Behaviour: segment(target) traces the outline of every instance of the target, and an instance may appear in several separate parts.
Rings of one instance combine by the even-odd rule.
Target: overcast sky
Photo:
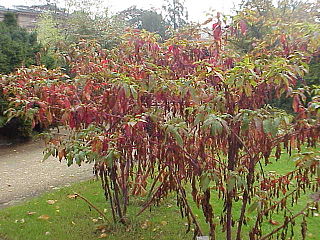
[[[234,4],[239,4],[242,0],[185,0],[185,5],[187,8],[189,15],[189,19],[193,21],[201,21],[206,20],[205,13],[212,12],[212,10],[216,10],[226,14],[231,13],[231,9],[233,8]],[[140,8],[144,8],[145,9],[153,7],[160,10],[164,2],[163,0],[102,0],[104,6],[109,7],[112,13],[123,10],[133,5],[135,5]],[[14,5],[33,5],[47,2],[44,0],[0,0],[0,5],[7,7],[11,7]],[[61,2],[64,0],[58,0]]]

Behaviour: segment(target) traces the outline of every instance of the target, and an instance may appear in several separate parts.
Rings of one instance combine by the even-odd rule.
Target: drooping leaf
[[[209,186],[210,180],[209,176],[207,174],[203,174],[200,178],[200,186],[202,190],[202,191],[206,191],[207,190]]]
[[[247,213],[251,213],[257,209],[259,205],[259,203],[260,202],[256,201],[252,203],[249,207],[247,211],[249,212]]]

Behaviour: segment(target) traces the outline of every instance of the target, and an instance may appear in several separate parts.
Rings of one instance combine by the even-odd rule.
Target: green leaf
[[[244,87],[244,91],[246,95],[247,96],[251,96],[252,94],[252,89],[250,85],[251,84],[245,84]]]
[[[4,126],[6,122],[6,118],[4,116],[0,116],[0,127],[3,127]]]
[[[114,150],[110,150],[105,159],[105,161],[108,165],[109,166],[113,166],[113,162],[115,158]]]
[[[42,162],[46,160],[52,155],[52,151],[51,150],[47,152],[46,153],[43,158],[42,161]]]
[[[289,117],[288,116],[284,116],[283,118],[286,125],[289,125],[290,121]]]
[[[138,98],[138,94],[134,86],[130,85],[130,87],[131,93],[134,99],[137,99]]]
[[[67,157],[67,166],[70,167],[73,163],[73,157],[74,156],[70,155],[68,156]]]
[[[128,84],[123,84],[123,88],[125,92],[125,96],[128,97],[130,97],[130,90]]]
[[[81,160],[79,156],[79,154],[75,154],[74,158],[77,165],[78,163],[79,167],[81,164]]]
[[[250,119],[248,118],[248,114],[244,114],[242,120],[241,126],[241,130],[244,131],[248,130],[249,128]]]
[[[249,212],[247,213],[251,213],[257,209],[259,205],[259,202],[257,201],[255,202],[253,202],[250,206],[247,211]]]
[[[183,146],[183,140],[181,136],[176,128],[173,128],[171,132],[172,132],[173,136],[177,142],[180,146]]]
[[[211,134],[213,135],[217,135],[222,133],[223,129],[223,127],[220,121],[216,120],[212,122],[211,127]]]
[[[201,121],[203,121],[204,114],[202,113],[198,113],[200,114],[197,114],[194,121],[194,125],[198,125]]]
[[[271,132],[272,124],[272,120],[270,119],[265,119],[267,120],[263,120],[263,129],[265,133],[269,133]]]
[[[201,176],[200,179],[200,186],[203,191],[206,191],[207,190],[209,186],[210,180],[209,176],[206,174],[205,174]]]
[[[234,189],[236,182],[236,177],[234,176],[232,176],[228,179],[227,184],[227,189],[228,191],[232,191]]]
[[[274,119],[276,120],[270,119],[265,119],[263,122],[263,128],[265,133],[270,133],[274,138],[278,132],[278,128],[280,123],[280,119],[278,118]]]
[[[247,189],[247,184],[246,180],[242,179],[239,175],[237,178],[237,185],[239,188],[243,188],[242,187],[246,189]]]

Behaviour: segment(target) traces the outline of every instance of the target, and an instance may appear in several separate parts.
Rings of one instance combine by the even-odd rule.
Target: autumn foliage
[[[127,32],[119,46],[111,50],[104,50],[93,42],[81,42],[64,57],[72,65],[71,72],[75,77],[71,79],[59,70],[47,70],[43,68],[21,69],[11,75],[3,76],[0,85],[0,91],[12,102],[6,113],[11,117],[19,115],[45,127],[56,125],[66,126],[71,132],[67,138],[50,138],[46,156],[53,155],[69,164],[93,161],[95,172],[101,179],[106,198],[110,203],[114,221],[126,224],[126,211],[132,195],[144,195],[146,200],[141,213],[152,204],[157,204],[171,193],[175,191],[182,216],[187,218],[189,225],[195,225],[194,235],[205,235],[190,205],[190,200],[203,210],[203,215],[210,228],[209,236],[214,239],[219,228],[226,232],[226,239],[267,239],[279,233],[283,239],[290,234],[289,228],[297,217],[306,215],[311,208],[318,209],[320,178],[320,165],[318,153],[314,152],[299,155],[294,170],[282,175],[264,173],[263,166],[271,163],[271,158],[279,159],[283,151],[291,152],[305,145],[315,146],[319,139],[319,98],[315,97],[306,105],[303,89],[295,90],[296,83],[307,71],[307,64],[318,43],[317,36],[308,35],[301,31],[293,36],[278,29],[266,38],[250,43],[253,48],[244,54],[237,51],[234,44],[249,34],[249,23],[255,17],[236,20],[226,29],[219,15],[213,26],[213,36],[209,41],[189,40],[177,36],[160,44],[152,34],[133,30]],[[284,211],[284,224],[271,233],[263,232],[262,225],[274,212]],[[269,106],[270,100],[284,95],[293,99],[293,115]],[[306,207],[297,213],[286,211],[288,205],[297,203],[304,191],[318,192]],[[256,211],[256,219],[251,220],[249,233],[243,233],[242,226],[248,222],[245,215],[249,211]],[[224,202],[223,212],[217,212],[213,203],[218,199]],[[241,202],[240,216],[235,217],[234,202]],[[191,198],[187,193],[191,187]],[[303,226],[302,235],[307,231]]]

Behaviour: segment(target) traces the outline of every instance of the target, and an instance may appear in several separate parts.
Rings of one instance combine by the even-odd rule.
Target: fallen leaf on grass
[[[320,201],[320,191],[317,192],[312,194],[311,193],[310,197],[313,201],[317,202]]]
[[[56,200],[47,200],[46,202],[50,205],[52,205],[56,203],[58,201]]]
[[[76,199],[77,195],[75,194],[69,194],[68,196],[67,194],[67,198],[72,199]]]
[[[274,220],[270,219],[269,222],[270,224],[275,225],[280,225],[280,223]]]
[[[35,212],[29,212],[31,211],[27,212],[27,215],[33,215],[37,213]]]
[[[96,227],[96,229],[102,231],[104,229],[106,229],[106,225],[100,225]]]
[[[15,223],[25,223],[25,219],[21,219],[19,220],[15,220]]]
[[[160,221],[161,225],[165,226],[166,225],[169,223],[166,221],[161,221],[161,223]]]
[[[103,233],[97,238],[101,239],[102,238],[106,238],[107,236],[107,234],[105,233]]]
[[[39,215],[38,219],[47,220],[51,217],[45,214],[40,216]]]
[[[96,230],[99,231],[100,231],[101,235],[103,233],[110,233],[111,231],[111,229],[106,225],[103,224],[101,225],[96,226]]]
[[[147,229],[150,225],[151,227],[151,222],[148,220],[146,220],[141,226],[142,229]]]
[[[130,232],[132,230],[132,226],[129,226],[126,228],[126,232]]]

